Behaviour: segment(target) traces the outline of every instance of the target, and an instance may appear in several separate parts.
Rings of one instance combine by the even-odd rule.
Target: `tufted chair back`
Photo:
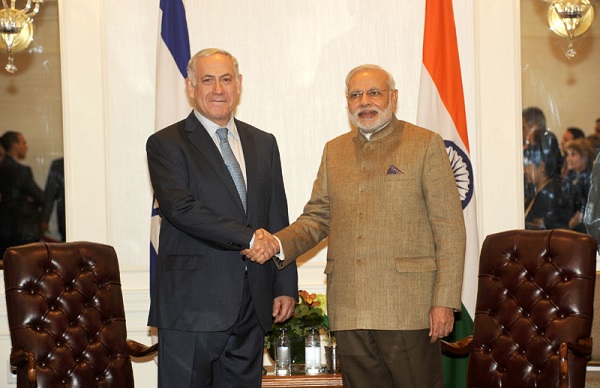
[[[8,249],[4,256],[4,275],[8,316],[12,344],[11,364],[17,367],[17,379],[19,387],[133,387],[133,372],[128,348],[124,309],[117,256],[113,248],[106,245],[84,242],[54,244],[36,243]]]
[[[476,311],[473,332],[473,340],[468,370],[468,386],[473,387],[584,387],[586,365],[591,349],[590,335],[592,323],[596,257],[596,242],[591,236],[565,230],[537,231],[514,230],[488,236],[483,245],[481,254]]]

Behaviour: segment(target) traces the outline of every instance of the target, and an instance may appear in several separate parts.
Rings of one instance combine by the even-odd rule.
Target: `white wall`
[[[222,47],[237,56],[244,79],[242,98],[235,116],[276,135],[280,144],[291,219],[296,219],[308,197],[324,143],[349,129],[344,99],[344,79],[348,69],[368,61],[384,66],[395,76],[399,92],[398,117],[415,122],[421,56],[424,3],[411,1],[308,0],[301,2],[258,0],[242,2],[232,0],[188,1],[187,10],[193,52],[205,47]],[[97,241],[113,245],[119,253],[130,337],[149,342],[145,321],[148,304],[148,248],[151,195],[144,150],[146,138],[153,132],[155,57],[158,28],[158,1],[136,0],[93,0],[85,1],[59,0],[60,7],[66,177],[68,239]],[[520,138],[519,2],[515,0],[456,0],[454,3],[472,152],[475,166],[480,236],[522,225],[522,204]],[[300,267],[301,288],[324,292],[324,254],[322,250]],[[152,362],[134,366],[138,386],[155,386],[155,366]],[[6,349],[0,336],[0,352],[8,354]],[[0,367],[0,386],[4,382]]]

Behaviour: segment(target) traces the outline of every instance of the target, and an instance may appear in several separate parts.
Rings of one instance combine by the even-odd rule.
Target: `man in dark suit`
[[[0,259],[7,247],[39,241],[40,237],[40,208],[44,200],[44,193],[34,180],[31,168],[20,163],[26,156],[28,149],[27,142],[22,134],[14,131],[8,131],[1,137],[1,142],[6,154],[0,165]]]
[[[55,201],[57,205],[56,214],[58,229],[60,236],[60,241],[66,241],[65,199],[64,172],[64,158],[59,158],[52,162],[48,175],[45,188],[45,200],[42,212],[42,219],[41,228],[43,233],[47,232],[49,228],[49,222],[54,206]]]
[[[269,237],[253,239],[255,231],[261,227],[275,232],[288,224],[288,212],[278,148],[274,136],[233,118],[232,114],[241,92],[242,77],[239,73],[237,61],[231,54],[219,49],[204,49],[191,58],[187,70],[186,89],[195,109],[186,119],[157,132],[148,139],[147,150],[150,175],[162,217],[157,264],[148,323],[158,328],[159,346],[159,387],[260,387],[264,332],[272,328],[272,319],[280,323],[292,316],[297,293],[297,270],[295,265],[279,271],[273,262],[263,266],[246,259],[238,253],[245,248],[277,244]]]

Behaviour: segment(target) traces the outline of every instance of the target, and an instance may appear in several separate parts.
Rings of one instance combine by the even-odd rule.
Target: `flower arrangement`
[[[279,334],[282,327],[287,328],[287,333],[290,338],[298,338],[302,339],[302,345],[305,336],[309,331],[311,327],[318,327],[320,334],[325,337],[326,344],[330,344],[331,340],[328,318],[326,313],[327,299],[325,294],[320,294],[310,293],[301,289],[299,292],[299,301],[295,307],[293,317],[282,323],[273,323],[273,331],[265,336],[265,347],[272,356],[272,344],[275,337]]]

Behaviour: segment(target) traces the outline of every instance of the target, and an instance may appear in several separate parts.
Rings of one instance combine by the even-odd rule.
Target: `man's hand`
[[[431,338],[430,342],[433,343],[438,340],[449,335],[453,328],[454,320],[454,312],[452,308],[439,306],[432,306],[430,310],[429,318],[430,328],[429,335]]]
[[[240,253],[250,259],[250,260],[259,264],[263,264],[269,260],[278,253],[280,249],[278,241],[267,231],[263,229],[257,229],[254,234],[254,239],[253,246],[249,249],[242,250]]]
[[[293,297],[287,296],[280,296],[275,298],[273,304],[273,310],[272,314],[274,318],[274,322],[277,323],[283,322],[289,319],[293,315],[295,306],[295,301]]]

